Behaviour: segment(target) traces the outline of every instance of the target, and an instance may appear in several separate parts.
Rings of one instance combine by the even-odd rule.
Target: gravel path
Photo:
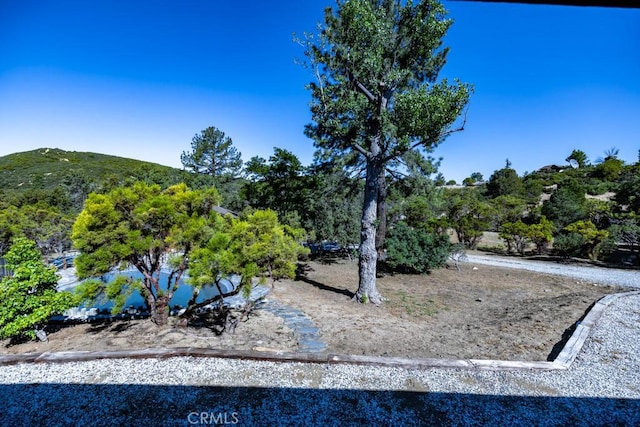
[[[544,273],[548,274],[572,277],[595,283],[617,285],[633,288],[640,288],[640,270],[627,270],[589,266],[579,266],[550,262],[534,261],[509,257],[502,257],[491,255],[466,254],[465,262],[509,268],[522,269]]]
[[[568,370],[548,371],[527,370],[505,371],[442,368],[414,369],[349,365],[262,362],[232,359],[198,358],[100,360],[59,364],[28,364],[0,366],[0,425],[24,426],[91,425],[292,425],[352,426],[359,425],[511,425],[515,426],[548,425],[565,426],[640,425],[640,294],[617,297],[600,318],[575,361]],[[614,283],[638,287],[636,271],[634,276],[623,275]],[[615,271],[606,269],[607,276],[588,276],[589,281],[608,283]],[[567,267],[550,264],[548,273],[568,272]],[[520,260],[509,260],[515,268],[523,268]],[[479,263],[477,259],[471,254],[468,261]]]

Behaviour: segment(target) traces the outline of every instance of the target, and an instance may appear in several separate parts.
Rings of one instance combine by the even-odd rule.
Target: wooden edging
[[[595,304],[580,323],[555,360],[551,362],[538,362],[465,359],[461,360],[428,358],[422,359],[311,353],[295,353],[272,351],[227,350],[185,347],[181,348],[153,348],[138,350],[100,351],[69,351],[0,355],[0,366],[24,363],[58,363],[79,362],[106,359],[163,359],[175,357],[196,357],[219,358],[275,362],[294,362],[303,363],[363,365],[383,367],[394,367],[420,369],[431,368],[447,368],[493,370],[567,370],[576,358],[592,329],[607,307],[616,299],[623,296],[640,295],[640,291],[633,291],[605,296]]]
[[[563,348],[559,355],[555,358],[554,363],[568,367],[572,364],[580,351],[592,329],[603,314],[605,310],[612,302],[621,297],[625,296],[640,295],[640,291],[627,292],[608,295],[600,299],[591,309],[580,323],[576,327],[574,332]]]

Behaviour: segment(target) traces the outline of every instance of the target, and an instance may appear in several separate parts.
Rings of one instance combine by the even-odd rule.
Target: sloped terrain
[[[11,154],[0,158],[0,189],[7,191],[23,191],[34,188],[41,189],[51,189],[62,184],[71,184],[73,181],[98,184],[103,181],[111,179],[120,180],[130,177],[140,178],[145,176],[165,176],[169,179],[179,180],[183,172],[177,169],[148,162],[101,154],[86,152],[67,151],[59,149],[43,148],[31,151]]]

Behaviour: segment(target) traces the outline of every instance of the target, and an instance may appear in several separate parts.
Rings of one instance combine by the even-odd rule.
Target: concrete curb
[[[419,369],[433,368],[499,370],[567,370],[572,365],[590,333],[608,306],[618,298],[627,296],[640,295],[640,291],[632,291],[605,296],[594,305],[577,327],[555,360],[538,362],[465,359],[461,360],[428,358],[420,359],[309,353],[292,353],[267,351],[225,350],[187,347],[179,348],[153,348],[138,350],[126,350],[97,352],[89,351],[50,352],[9,355],[0,355],[0,366],[24,363],[57,363],[80,362],[104,359],[148,359],[152,358],[161,359],[176,357],[203,357],[289,363],[346,364],[353,365],[370,365],[382,367],[395,367]]]

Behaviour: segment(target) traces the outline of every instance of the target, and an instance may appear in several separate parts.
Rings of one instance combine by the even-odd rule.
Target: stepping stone
[[[300,344],[300,348],[299,351],[304,352],[315,353],[320,352],[326,349],[327,345],[325,343],[316,341],[308,341],[310,342],[305,342]]]
[[[264,301],[256,306],[283,319],[286,326],[292,329],[294,335],[298,340],[298,351],[306,353],[315,353],[323,351],[327,347],[326,343],[322,342],[319,335],[319,328],[315,327],[313,321],[306,316],[303,312],[292,307],[284,306],[274,301]]]
[[[319,330],[319,328],[310,326],[306,326],[298,329],[296,330],[302,335],[312,335],[314,336],[318,334]]]

